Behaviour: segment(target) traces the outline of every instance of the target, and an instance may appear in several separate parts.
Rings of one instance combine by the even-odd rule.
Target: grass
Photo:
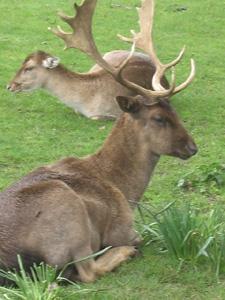
[[[179,204],[189,202],[205,213],[224,205],[225,196],[224,185],[217,184],[217,178],[223,180],[225,158],[224,153],[224,122],[225,116],[224,85],[224,70],[222,58],[224,54],[223,37],[225,33],[224,22],[224,3],[217,1],[213,6],[211,1],[157,0],[154,33],[157,52],[162,61],[169,61],[178,53],[183,44],[187,44],[187,53],[183,63],[178,68],[178,81],[183,79],[188,72],[189,57],[194,57],[197,65],[197,77],[189,88],[173,98],[173,104],[186,126],[195,138],[199,148],[198,156],[184,162],[174,158],[162,157],[153,177],[150,185],[145,194],[145,199],[155,207],[163,207],[167,203],[175,200]],[[69,155],[83,156],[92,153],[101,145],[114,123],[101,121],[94,122],[76,114],[53,97],[42,91],[26,94],[14,95],[5,90],[5,86],[28,54],[38,49],[51,53],[61,58],[62,63],[75,70],[86,71],[92,65],[91,61],[77,51],[70,50],[63,52],[63,42],[48,32],[47,27],[60,24],[65,28],[56,17],[57,9],[70,13],[74,0],[39,1],[0,1],[1,26],[0,39],[0,71],[1,75],[0,122],[1,133],[0,140],[0,189],[4,188],[34,168]],[[122,266],[116,271],[99,280],[94,284],[82,287],[98,291],[87,295],[78,296],[73,286],[59,288],[61,299],[179,299],[225,299],[225,279],[222,271],[219,284],[210,266],[205,264],[196,270],[189,266],[184,265],[179,273],[177,261],[167,253],[159,253],[157,246],[153,244],[149,246],[143,246],[143,255]],[[130,49],[127,45],[117,40],[116,36],[118,32],[126,36],[130,28],[137,29],[137,15],[134,7],[138,4],[139,0],[99,0],[94,23],[94,31],[99,49],[104,52],[116,49]],[[185,10],[180,9],[185,6]]]
[[[38,266],[35,262],[28,272],[25,269],[20,255],[17,256],[19,269],[17,270],[0,270],[0,277],[4,279],[8,282],[8,287],[0,286],[1,299],[14,299],[29,300],[27,299],[38,300],[54,300],[61,299],[63,296],[60,295],[63,290],[59,285],[65,284],[69,284],[73,286],[73,296],[83,294],[87,294],[93,292],[93,290],[82,287],[78,284],[69,280],[63,276],[65,271],[70,265],[74,264],[74,261],[70,262],[64,266],[62,270],[58,270],[56,266],[54,268],[41,262]],[[87,260],[87,259],[96,257],[106,252],[110,247],[108,247],[92,255],[83,258],[79,261]]]
[[[211,268],[215,273],[218,282],[220,279],[220,275],[223,274],[225,266],[225,252],[224,248],[225,244],[225,231],[224,208],[218,206],[217,208],[207,212],[202,212],[199,208],[191,206],[190,202],[178,207],[173,202],[166,206],[164,209],[157,213],[153,213],[151,208],[145,204],[139,204],[139,208],[142,218],[142,222],[140,222],[139,226],[146,245],[150,245],[152,242],[156,242],[160,252],[167,252],[179,262],[179,272],[185,263],[197,269],[202,264],[211,265]],[[146,223],[146,212],[148,217]]]
[[[1,271],[0,274],[2,277],[13,282],[16,286],[16,288],[12,288],[0,287],[0,291],[2,292],[2,299],[20,299],[24,300],[28,299],[43,300],[51,300],[56,299],[59,293],[59,289],[57,287],[57,268],[52,268],[42,263],[39,266],[35,265],[31,268],[31,273],[29,277],[24,270],[23,264],[20,257],[18,255],[19,271],[11,272]]]

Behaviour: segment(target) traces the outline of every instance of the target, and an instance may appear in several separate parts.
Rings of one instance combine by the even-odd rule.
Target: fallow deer
[[[80,73],[71,71],[61,64],[59,59],[43,51],[38,51],[27,56],[22,65],[6,88],[12,92],[31,91],[41,88],[46,90],[58,98],[64,103],[76,111],[89,118],[96,119],[114,119],[121,115],[121,110],[115,100],[116,95],[131,96],[134,92],[119,83],[109,74],[103,69],[97,65],[93,66],[88,73]],[[127,79],[136,83],[146,88],[152,88],[151,82],[154,71],[154,64],[146,54],[135,52],[129,61],[124,71],[124,75]],[[104,59],[110,64],[116,67],[128,56],[129,51],[117,50],[105,54]],[[162,86],[169,87],[165,77],[162,77]]]
[[[176,113],[168,101],[169,97],[185,88],[191,81],[195,73],[193,60],[191,74],[184,83],[176,87],[175,82],[174,69],[171,84],[166,90],[160,85],[160,81],[166,67],[162,66],[155,54],[151,38],[147,35],[151,31],[153,15],[153,0],[144,0],[139,12],[141,32],[134,35],[133,41],[149,50],[149,56],[154,59],[156,71],[153,77],[153,89],[146,89],[126,79],[122,73],[134,50],[134,46],[129,56],[117,69],[103,60],[95,45],[91,32],[91,19],[94,12],[97,0],[85,0],[81,6],[74,5],[77,11],[76,17],[61,17],[75,30],[71,35],[59,30],[53,31],[66,42],[67,47],[80,48],[91,56],[120,83],[135,92],[139,96],[118,96],[116,100],[123,113],[116,123],[112,131],[99,151],[94,154],[82,159],[71,157],[63,159],[53,164],[45,166],[35,170],[0,194],[0,248],[1,268],[11,268],[16,266],[16,254],[20,254],[27,264],[37,260],[43,261],[60,269],[69,262],[75,261],[65,276],[73,280],[80,280],[84,282],[91,282],[100,276],[111,271],[136,253],[136,247],[139,243],[140,239],[133,226],[133,209],[143,194],[149,182],[154,169],[161,155],[169,155],[183,159],[188,159],[197,152],[197,148],[193,140],[181,123]],[[81,261],[82,257],[86,257],[107,246],[113,247],[97,259],[91,258]],[[149,32],[144,32],[146,25]],[[169,65],[174,65],[177,61]]]

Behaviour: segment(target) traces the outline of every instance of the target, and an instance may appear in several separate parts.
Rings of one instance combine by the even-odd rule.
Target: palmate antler
[[[117,68],[110,65],[103,59],[96,46],[93,38],[92,29],[92,20],[97,1],[98,0],[85,0],[81,6],[75,4],[74,6],[76,14],[73,18],[60,13],[59,15],[63,21],[69,24],[73,31],[72,33],[65,33],[58,25],[58,28],[52,30],[55,34],[64,40],[67,48],[76,48],[86,53],[99,65],[113,76],[118,82],[132,90],[137,94],[140,94],[148,98],[150,102],[155,102],[155,99],[159,97],[168,97],[186,87],[191,82],[190,77],[188,83],[185,82],[176,88],[175,85],[175,72],[173,67],[180,59],[175,63],[168,66],[172,68],[172,82],[169,89],[165,89],[161,86],[154,84],[154,90],[148,90],[126,79],[122,76],[122,72],[128,62],[134,53],[136,41],[138,46],[149,54],[156,66],[156,70],[153,82],[160,82],[162,71],[158,68],[159,62],[154,53],[152,44],[150,38],[149,44],[145,39],[149,34],[149,29],[151,33],[152,26],[153,4],[153,0],[147,0],[143,1],[139,14],[142,34],[140,34],[141,38],[137,40],[136,33],[133,39],[129,39],[122,37],[122,39],[133,43],[130,53],[121,65]],[[151,17],[148,21],[145,29],[144,23],[147,18],[149,18],[149,12],[151,13]],[[192,73],[194,73],[194,62],[192,62]],[[148,12],[144,13],[146,8],[148,8]],[[147,51],[148,47],[151,51]]]
[[[152,81],[152,85],[155,91],[164,89],[160,82],[166,71],[167,70],[179,63],[182,58],[185,51],[185,47],[183,47],[176,59],[171,62],[166,64],[162,64],[158,58],[155,52],[154,47],[152,36],[152,32],[154,12],[154,0],[142,0],[141,8],[137,8],[139,17],[140,32],[136,33],[131,29],[132,38],[128,38],[118,34],[119,38],[124,41],[136,44],[136,47],[148,54],[151,60],[154,64],[156,68],[156,71],[153,77]],[[190,74],[185,82],[184,82],[178,86],[173,90],[172,95],[177,93],[188,86],[194,78],[195,74],[195,64],[193,59],[191,59],[191,70]]]

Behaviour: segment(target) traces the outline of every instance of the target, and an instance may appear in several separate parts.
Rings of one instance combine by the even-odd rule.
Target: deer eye
[[[161,126],[165,126],[166,124],[166,119],[163,117],[159,115],[157,115],[153,117],[153,119],[155,122],[156,123]]]
[[[24,72],[28,72],[34,69],[34,66],[30,67],[28,67],[24,68]]]

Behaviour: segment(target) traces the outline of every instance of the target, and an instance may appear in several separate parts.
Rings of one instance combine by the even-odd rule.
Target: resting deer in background
[[[115,100],[116,95],[123,95],[125,96],[134,95],[134,92],[117,82],[110,74],[100,67],[96,65],[87,73],[79,73],[70,71],[66,67],[59,63],[59,59],[42,51],[38,51],[27,56],[21,67],[7,87],[10,91],[14,92],[29,91],[42,88],[48,91],[57,97],[68,106],[73,108],[75,111],[80,113],[89,118],[96,119],[112,119],[116,118],[121,114],[121,110]],[[124,75],[127,79],[140,85],[146,88],[152,88],[151,82],[154,71],[154,64],[146,54],[135,52],[123,71]],[[117,51],[108,52],[104,57],[108,63],[116,67],[128,56],[128,51]],[[162,86],[169,87],[165,77],[162,77]]]
[[[191,73],[185,82],[176,87],[174,69],[172,71],[172,83],[166,90],[160,83],[165,70],[168,66],[163,66],[156,56],[152,44],[151,33],[153,17],[153,0],[145,0],[142,4],[139,13],[141,31],[132,38],[133,42],[144,48],[154,62],[156,70],[152,82],[153,89],[146,89],[130,81],[123,75],[123,71],[133,54],[134,45],[130,54],[117,69],[103,60],[95,45],[91,32],[91,21],[95,8],[97,0],[86,0],[80,7],[75,6],[77,13],[75,17],[61,16],[71,26],[74,32],[70,34],[54,29],[55,34],[64,40],[67,46],[80,49],[88,54],[118,82],[138,96],[117,96],[116,100],[123,113],[116,123],[112,131],[99,151],[94,154],[82,159],[71,157],[63,159],[53,164],[45,166],[35,170],[0,194],[0,248],[1,268],[11,268],[16,266],[16,253],[20,254],[28,265],[34,261],[43,261],[60,269],[69,262],[75,261],[65,274],[70,280],[80,280],[84,282],[91,282],[100,276],[111,271],[136,253],[136,246],[140,243],[140,239],[133,227],[133,209],[143,194],[149,182],[154,169],[161,155],[169,155],[183,159],[188,159],[197,152],[197,148],[193,140],[181,123],[168,98],[188,86],[195,73],[193,59]],[[97,259],[79,260],[107,246],[113,247]],[[176,61],[169,66],[175,65]]]

